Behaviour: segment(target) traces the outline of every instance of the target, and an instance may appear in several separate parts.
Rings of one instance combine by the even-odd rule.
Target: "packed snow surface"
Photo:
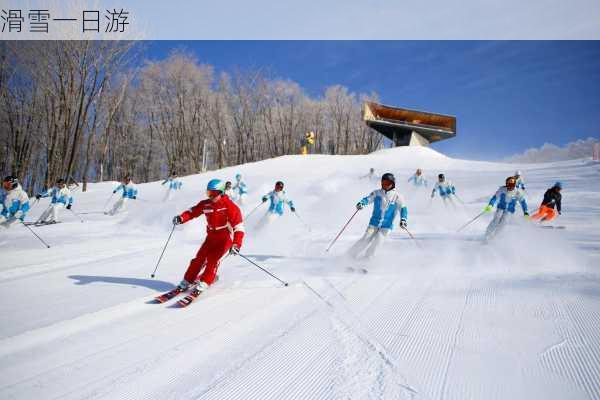
[[[288,156],[182,178],[184,188],[168,203],[162,202],[166,188],[158,182],[140,184],[138,200],[130,202],[128,212],[110,218],[100,213],[117,182],[93,183],[85,194],[76,190],[73,210],[82,213],[84,224],[68,211],[62,211],[62,223],[33,229],[52,246],[48,250],[22,225],[0,233],[0,399],[589,399],[600,399],[600,166],[587,159],[529,166],[452,159],[426,148],[395,148],[363,156]],[[254,227],[267,209],[263,205],[246,221],[247,233],[242,253],[290,284],[287,288],[240,257],[229,256],[221,264],[218,282],[186,309],[151,302],[153,297],[177,285],[205,235],[203,217],[176,228],[154,280],[150,276],[171,230],[171,218],[203,199],[205,184],[214,177],[232,180],[239,171],[251,190],[242,211],[248,213],[281,178],[301,220],[289,212],[259,232]],[[372,262],[348,260],[344,253],[364,232],[372,207],[361,210],[329,253],[324,250],[354,212],[356,202],[380,184],[362,177],[372,166],[379,174],[392,171],[409,208],[409,229],[418,242],[397,228]],[[546,188],[559,178],[563,183],[563,215],[552,223],[567,229],[542,229],[525,220],[519,208],[508,228],[487,246],[480,241],[491,214],[485,215],[458,234],[457,229],[480,212],[492,194],[516,168],[523,170],[530,208],[536,209]],[[439,171],[455,184],[461,202],[446,208],[437,197],[430,201],[429,192]],[[423,168],[430,189],[414,190],[406,182],[416,168]],[[28,216],[28,221],[37,218],[50,201],[44,198]],[[368,274],[349,271],[348,267],[368,269]]]

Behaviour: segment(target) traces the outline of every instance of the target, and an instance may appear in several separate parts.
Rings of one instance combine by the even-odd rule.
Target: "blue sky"
[[[560,145],[589,136],[600,137],[600,41],[153,41],[145,43],[144,58],[156,60],[164,58],[174,49],[183,48],[194,54],[200,62],[213,65],[217,72],[253,68],[266,69],[272,77],[296,80],[311,97],[320,97],[327,86],[338,84],[346,86],[353,92],[376,92],[383,103],[392,105],[453,115],[457,117],[458,137],[432,146],[448,155],[475,158],[499,159],[548,142]]]

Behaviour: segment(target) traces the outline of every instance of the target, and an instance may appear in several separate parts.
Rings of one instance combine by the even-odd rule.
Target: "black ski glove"
[[[358,210],[360,210],[364,208],[364,205],[360,202],[356,204],[357,211]]]
[[[268,198],[266,196],[262,198],[262,202],[264,203],[265,201],[266,203]]]
[[[43,197],[39,194],[35,196],[36,200],[42,199],[40,198]]]
[[[183,224],[182,218],[179,215],[174,217],[173,218],[172,222],[174,226],[175,225]]]
[[[400,223],[400,227],[406,229],[407,227],[407,221],[405,219],[401,219]]]
[[[235,244],[233,244],[230,249],[229,252],[230,255],[239,255],[240,250],[238,246]]]
[[[72,206],[73,205],[69,204],[66,206],[66,209],[70,210]]]
[[[295,207],[290,207],[291,212],[295,212]]]
[[[135,200],[138,198],[135,196],[134,196],[131,198]]]
[[[115,194],[117,191],[115,190],[111,193]]]

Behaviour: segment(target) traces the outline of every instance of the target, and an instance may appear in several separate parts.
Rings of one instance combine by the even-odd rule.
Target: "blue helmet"
[[[241,180],[242,176],[242,175],[238,173],[238,174],[235,175],[236,180],[239,180],[237,181]]]
[[[562,189],[562,182],[558,181],[556,182],[555,182],[553,187],[555,188]]]
[[[224,190],[224,182],[218,179],[213,179],[209,181],[207,185],[207,190],[214,190],[223,192]]]

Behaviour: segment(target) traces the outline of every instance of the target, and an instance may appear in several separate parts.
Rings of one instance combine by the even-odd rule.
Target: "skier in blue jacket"
[[[257,229],[259,229],[270,223],[284,214],[284,207],[287,203],[291,212],[295,212],[295,207],[293,201],[287,198],[286,192],[284,190],[284,183],[281,181],[277,181],[274,190],[268,193],[262,197],[262,202],[265,203],[270,200],[269,209],[257,225]]]
[[[126,210],[127,202],[131,199],[136,200],[138,191],[135,184],[134,184],[129,176],[125,176],[122,181],[122,183],[113,191],[113,195],[119,191],[122,191],[122,197],[117,200],[110,211],[105,213],[112,216],[121,211]]]
[[[431,198],[435,198],[434,197],[437,192],[443,201],[445,206],[448,202],[454,206],[456,206],[452,199],[452,196],[455,196],[456,190],[454,186],[451,181],[447,181],[444,174],[438,174],[438,180],[434,186],[431,194]]]
[[[381,179],[381,188],[372,192],[357,203],[356,207],[359,210],[372,203],[374,205],[372,214],[366,231],[362,238],[351,247],[348,252],[351,257],[358,258],[363,251],[365,252],[365,258],[369,259],[373,257],[378,247],[382,244],[393,228],[394,222],[397,216],[401,216],[399,226],[403,228],[407,228],[407,208],[402,197],[395,189],[395,179],[394,175],[390,173],[385,173]]]
[[[17,177],[15,176],[8,176],[3,179],[2,186],[3,192],[0,196],[0,200],[2,201],[2,205],[0,208],[0,226],[8,229],[13,225],[17,224],[23,221],[29,209],[29,198],[26,192],[22,188]]]
[[[245,201],[247,195],[248,189],[246,183],[242,180],[242,175],[238,173],[235,177],[235,183],[231,188],[233,192],[235,195],[235,199],[234,199],[239,205],[243,205]]]
[[[408,183],[413,182],[414,187],[418,188],[421,187],[425,187],[429,186],[427,181],[424,177],[421,169],[417,169],[414,175],[413,175],[408,179]]]
[[[164,198],[163,201],[167,201],[171,200],[174,191],[181,190],[182,185],[183,185],[181,181],[177,179],[177,174],[176,172],[172,172],[169,177],[164,180],[161,185],[163,185],[167,184],[167,190]]]
[[[47,223],[55,223],[59,222],[59,216],[60,212],[63,208],[70,209],[72,208],[73,198],[70,191],[67,186],[64,179],[58,179],[55,186],[47,190],[36,195],[36,200],[47,197],[51,197],[51,202],[47,209],[43,212],[36,222],[36,224]]]
[[[523,211],[525,218],[529,218],[527,203],[523,194],[516,186],[517,181],[513,176],[506,178],[505,186],[501,186],[490,199],[488,204],[483,211],[488,212],[492,211],[494,206],[497,202],[495,215],[486,230],[484,240],[486,242],[490,240],[502,230],[515,212],[517,203],[519,203]]]

